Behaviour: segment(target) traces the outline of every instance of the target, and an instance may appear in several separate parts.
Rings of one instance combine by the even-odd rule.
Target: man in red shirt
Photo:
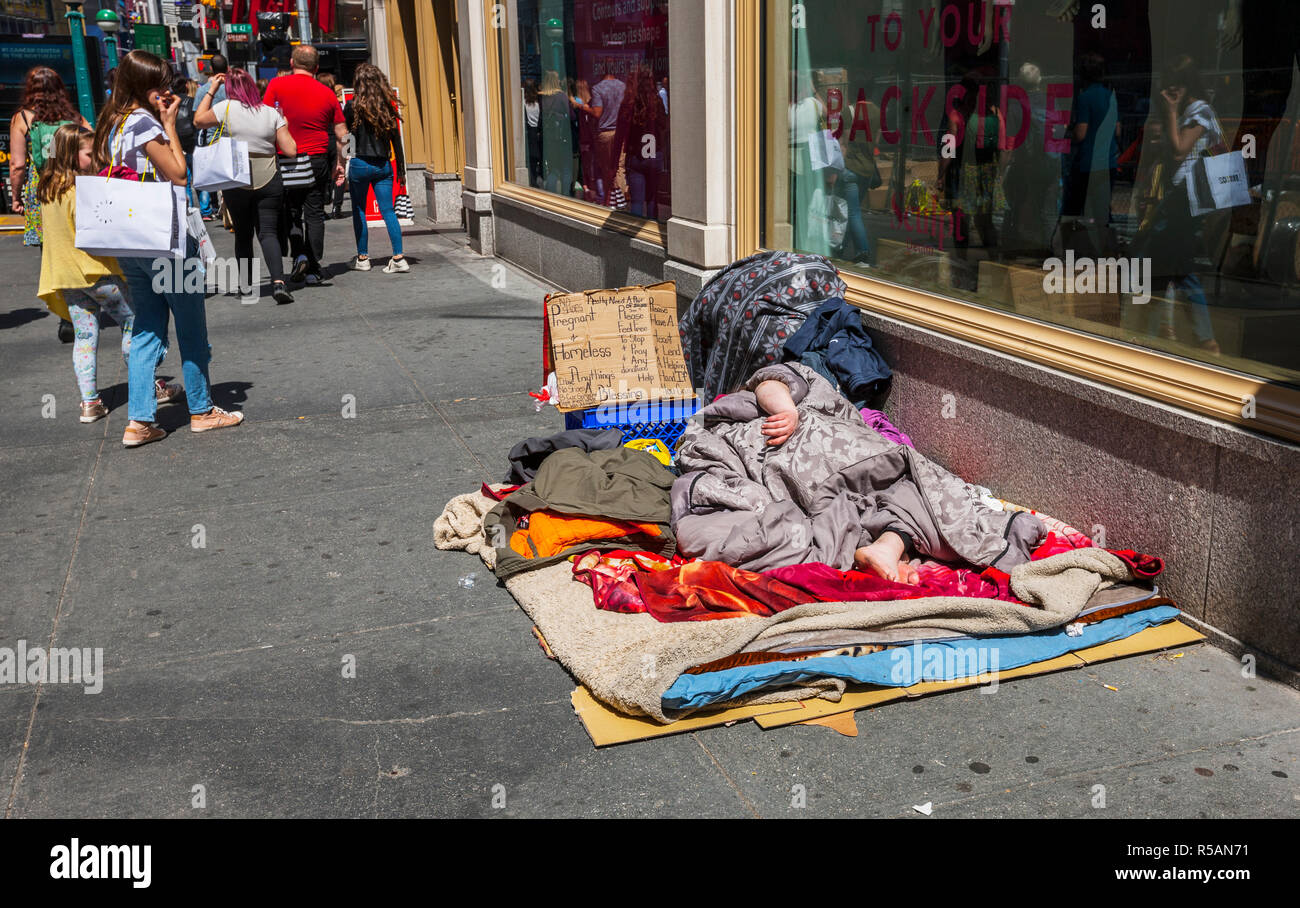
[[[264,102],[279,109],[286,119],[300,157],[305,156],[310,165],[311,175],[304,185],[295,185],[292,178],[286,179],[286,201],[290,222],[290,249],[295,262],[289,279],[315,285],[325,279],[321,266],[324,238],[325,205],[330,193],[330,185],[342,181],[347,132],[342,111],[334,92],[319,82],[315,76],[319,63],[319,52],[310,45],[298,45],[291,54],[291,74],[273,78],[267,87]],[[331,141],[337,144],[337,163],[332,173],[329,166]]]

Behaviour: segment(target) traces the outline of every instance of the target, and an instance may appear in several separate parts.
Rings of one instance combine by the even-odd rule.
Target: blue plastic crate
[[[608,404],[565,414],[565,429],[592,428],[600,429],[615,428],[622,430],[622,443],[644,438],[654,438],[663,442],[671,452],[684,431],[688,421],[701,407],[697,399]]]

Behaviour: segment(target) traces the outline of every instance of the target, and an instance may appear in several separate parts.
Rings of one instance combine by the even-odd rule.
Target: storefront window
[[[649,219],[664,221],[670,216],[669,106],[667,0],[516,0],[508,5],[514,20],[502,74],[508,96],[506,115],[511,134],[508,173],[513,182]]]
[[[843,269],[1284,382],[1300,383],[1300,192],[1299,89],[1300,5],[1288,0],[1015,0],[845,0],[834,4],[767,0],[765,25],[763,245],[827,254]]]

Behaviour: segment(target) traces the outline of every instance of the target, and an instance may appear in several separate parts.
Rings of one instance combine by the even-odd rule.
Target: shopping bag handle
[[[229,113],[231,101],[228,99],[222,120],[212,141],[208,145],[216,144],[222,137],[226,130],[226,125]]]
[[[114,139],[110,138],[110,161],[109,166],[106,170],[106,179],[112,179],[112,173],[116,165],[116,150],[114,146]],[[125,115],[121,117],[117,131],[116,140],[120,143],[124,135],[125,124],[127,117]],[[123,149],[122,156],[122,166],[125,167],[125,155]]]

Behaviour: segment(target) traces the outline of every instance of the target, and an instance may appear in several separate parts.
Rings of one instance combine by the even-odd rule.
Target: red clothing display
[[[335,17],[336,7],[335,0],[309,0],[309,15],[313,23],[324,33],[332,33],[335,28]]]
[[[334,92],[311,76],[304,73],[295,73],[271,79],[263,101],[268,105],[279,107],[287,121],[290,132],[296,142],[298,154],[316,155],[327,154],[334,137],[334,125],[344,122],[343,113]]]

